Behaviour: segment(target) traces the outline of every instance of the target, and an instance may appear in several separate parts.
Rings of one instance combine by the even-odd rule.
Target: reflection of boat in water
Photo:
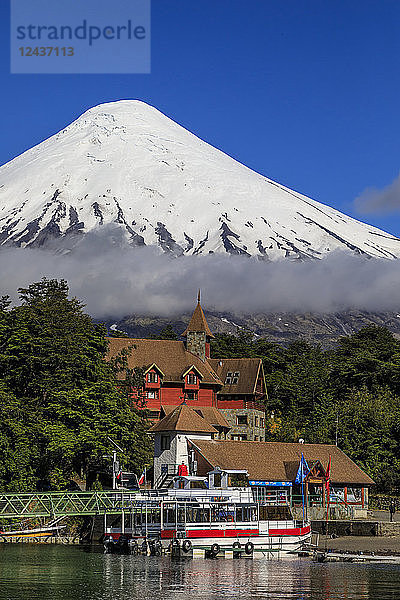
[[[282,496],[278,493],[262,503],[254,501],[252,490],[248,483],[247,472],[242,470],[223,471],[216,469],[205,478],[192,476],[178,476],[174,478],[172,488],[133,494],[130,508],[125,511],[121,527],[106,527],[105,531],[107,548],[113,545],[121,535],[132,540],[131,545],[135,547],[144,542],[158,540],[163,549],[171,548],[178,549],[180,554],[190,554],[193,550],[217,556],[222,551],[252,555],[258,553],[262,556],[276,551],[291,552],[299,548],[311,538],[310,522],[294,520],[286,496]]]

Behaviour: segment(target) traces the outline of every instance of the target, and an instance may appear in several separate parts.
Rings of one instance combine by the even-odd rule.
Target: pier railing
[[[37,493],[0,493],[0,520],[5,518],[42,517],[52,518],[62,516],[92,516],[100,514],[120,514],[124,511],[129,511],[137,502],[135,492],[97,491],[95,492],[59,492]]]

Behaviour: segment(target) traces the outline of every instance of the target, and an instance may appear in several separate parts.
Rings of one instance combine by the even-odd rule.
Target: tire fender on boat
[[[242,546],[241,545],[239,541],[235,541],[232,546],[234,550],[235,549],[241,549]]]
[[[211,547],[211,551],[214,556],[215,556],[220,552],[220,548],[219,544],[215,543],[213,543]]]
[[[245,553],[249,555],[252,554],[252,553],[254,549],[254,544],[250,541],[245,544]]]

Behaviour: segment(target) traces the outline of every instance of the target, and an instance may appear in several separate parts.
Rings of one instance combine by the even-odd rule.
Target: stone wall
[[[385,537],[395,537],[400,536],[400,522],[379,522],[378,527],[378,535]]]
[[[261,419],[265,419],[265,412],[257,410],[253,408],[245,409],[247,408],[219,408],[220,412],[224,415],[231,427],[229,432],[226,437],[226,439],[233,439],[234,436],[247,436],[247,440],[254,441],[256,437],[258,441],[265,441],[265,428],[260,426]],[[247,425],[238,425],[237,420],[237,416],[247,416]],[[257,417],[258,421],[258,426],[255,425]]]
[[[386,522],[378,521],[356,520],[330,520],[327,524],[325,519],[311,521],[312,530],[321,534],[325,535],[326,533],[330,536],[334,535],[339,536],[368,536],[391,537],[400,537],[400,522]]]
[[[187,339],[186,346],[187,350],[197,356],[203,361],[205,361],[206,339],[206,334],[203,332],[195,332],[189,331],[187,334]]]

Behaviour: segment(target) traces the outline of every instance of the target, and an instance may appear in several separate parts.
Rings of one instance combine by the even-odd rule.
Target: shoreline
[[[343,553],[357,553],[381,555],[393,555],[400,556],[400,536],[385,537],[379,536],[345,536],[334,538],[329,537],[325,540],[325,536],[321,535],[319,539],[318,547],[318,551],[325,551]]]

